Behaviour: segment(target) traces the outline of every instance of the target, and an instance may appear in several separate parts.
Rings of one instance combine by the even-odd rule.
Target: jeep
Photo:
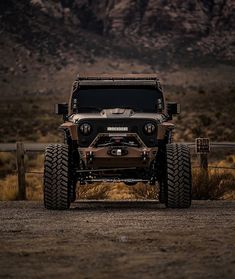
[[[170,208],[188,208],[191,204],[191,165],[189,149],[187,145],[172,142],[172,136],[175,126],[171,121],[174,115],[178,114],[180,109],[179,104],[172,102],[166,102],[161,85],[156,75],[108,75],[78,76],[73,85],[68,105],[64,103],[55,105],[56,114],[63,116],[63,124],[58,128],[63,132],[64,144],[50,144],[46,149],[45,154],[44,177],[44,204],[46,209],[64,210],[69,208],[71,203],[76,200],[76,186],[99,182],[122,182],[130,186],[139,182],[159,186],[159,202]]]

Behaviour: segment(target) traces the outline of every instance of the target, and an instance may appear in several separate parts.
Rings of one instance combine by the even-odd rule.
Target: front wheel
[[[165,203],[167,207],[172,208],[189,208],[191,205],[191,198],[192,200],[191,193],[192,184],[191,173],[191,163],[189,147],[184,144],[166,144],[166,165],[165,188],[165,192],[166,194],[165,199]]]
[[[69,158],[69,150],[68,145],[64,144],[50,144],[46,149],[45,153],[44,174],[44,204],[45,208],[49,209],[58,210],[64,210],[69,208],[71,200],[70,198],[71,192],[71,183],[72,181],[71,176],[71,172]]]

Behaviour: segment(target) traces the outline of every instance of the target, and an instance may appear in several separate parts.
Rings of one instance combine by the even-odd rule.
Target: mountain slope
[[[145,0],[140,1],[124,0],[89,1],[85,0],[19,0],[0,1],[0,54],[1,58],[0,71],[0,116],[1,120],[0,141],[15,141],[20,139],[52,141],[58,138],[57,127],[61,120],[52,114],[54,102],[66,101],[73,80],[78,72],[96,72],[141,73],[158,72],[168,97],[172,101],[176,100],[182,103],[182,114],[177,120],[176,140],[191,140],[199,136],[210,136],[212,140],[235,140],[234,77],[234,9],[234,1],[228,0],[187,1]]]

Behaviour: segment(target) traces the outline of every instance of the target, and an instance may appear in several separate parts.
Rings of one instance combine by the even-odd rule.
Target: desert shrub
[[[113,200],[133,200],[138,199],[137,195],[133,192],[133,186],[128,186],[123,183],[113,183],[115,184],[110,184],[110,189],[108,193],[108,199]]]
[[[41,175],[29,174],[26,177],[26,196],[28,200],[42,200],[43,196],[43,178]]]
[[[80,199],[107,199],[107,193],[110,187],[111,186],[107,184],[95,183],[94,184],[82,185],[78,186],[77,189],[77,198]]]
[[[230,155],[226,157],[225,160],[223,160],[219,161],[216,165],[220,167],[231,168],[230,172],[231,173],[235,176],[235,169],[232,169],[233,168],[235,168],[235,155]]]
[[[7,174],[12,173],[12,171],[16,170],[16,161],[15,154],[8,152],[0,152],[0,177],[4,177]]]
[[[17,198],[18,189],[17,182],[17,176],[15,175],[7,175],[5,178],[0,180],[0,199],[1,201],[6,200],[16,200]]]
[[[194,199],[212,199],[212,200],[224,198],[222,197],[228,192],[234,192],[235,190],[235,178],[231,173],[224,171],[215,170],[211,170],[210,169],[208,177],[205,171],[203,171],[196,169],[198,170],[193,170],[193,183],[192,194]]]
[[[210,116],[203,114],[202,114],[198,116],[202,125],[205,127],[209,126],[212,122],[212,118],[211,120]]]
[[[17,200],[18,198],[18,186],[17,175],[13,174],[15,175],[10,174],[12,175],[7,175],[5,178],[0,180],[0,200]],[[32,174],[28,174],[27,176],[26,174],[26,199],[29,200],[42,200],[42,195],[43,197],[42,190],[42,176],[40,176]]]
[[[79,186],[77,190],[77,198],[80,199],[98,199],[121,200],[125,200],[148,199],[156,199],[156,198],[158,194],[158,188],[154,186],[140,183],[134,186],[128,186],[123,183],[113,183],[115,184],[109,183],[111,184],[105,183],[96,183],[89,185]]]
[[[133,187],[132,186],[132,190],[137,199],[156,199],[158,196],[158,187],[154,186],[156,185],[151,185],[140,183],[139,183]]]
[[[15,160],[15,154],[11,153],[3,152],[5,153],[0,153],[0,167],[2,179],[0,179],[0,200],[17,200],[18,189],[17,174],[13,172],[16,168]],[[28,200],[42,200],[42,175],[27,173],[26,176],[26,196]],[[26,158],[26,167],[28,171],[37,171],[42,172],[43,168],[43,161],[44,155],[36,155],[29,154]]]
[[[44,154],[39,154],[35,155],[35,153],[28,153],[26,157],[26,164],[27,170],[32,171],[41,171],[42,173],[43,169],[44,159]]]

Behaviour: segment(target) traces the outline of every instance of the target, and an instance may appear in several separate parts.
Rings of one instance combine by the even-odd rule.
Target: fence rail
[[[43,152],[50,143],[24,143],[24,148],[25,152]],[[231,149],[235,148],[235,142],[211,142],[210,145],[212,150],[215,149],[219,149],[226,148]],[[17,150],[17,143],[0,143],[0,152],[13,152]],[[189,146],[192,151],[194,151],[195,147],[195,142],[181,142]]]
[[[50,143],[24,143],[24,148],[25,152],[43,152]],[[13,152],[17,150],[17,143],[0,143],[0,152]]]
[[[18,179],[18,199],[22,200],[26,200],[26,180],[25,176],[27,172],[25,165],[25,153],[30,152],[44,152],[46,148],[50,143],[28,143],[18,142],[16,143],[0,143],[0,152],[16,152],[16,159]],[[211,142],[210,145],[211,150],[222,149],[235,149],[235,142]],[[208,168],[212,167],[217,168],[216,166],[208,166],[208,154],[199,154],[199,163],[200,163],[198,167],[202,169],[208,173]],[[191,153],[195,153],[196,143],[194,142],[181,142],[186,144],[191,148]],[[33,173],[40,173],[38,172],[30,172]],[[231,169],[233,168],[228,168]]]

